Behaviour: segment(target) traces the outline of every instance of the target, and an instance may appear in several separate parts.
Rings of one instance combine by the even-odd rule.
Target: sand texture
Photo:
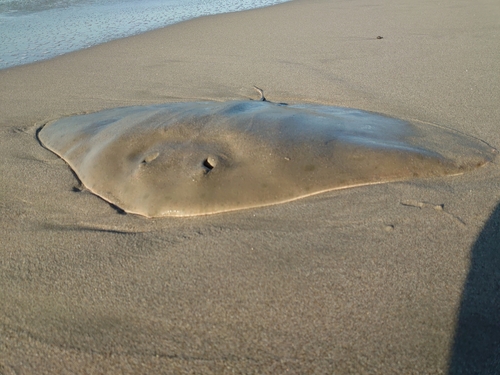
[[[246,100],[255,96],[252,84],[264,88],[269,101],[342,106],[380,113],[404,120],[449,128],[482,140],[497,150],[500,146],[500,4],[495,0],[422,2],[297,0],[269,8],[202,18],[31,65],[0,71],[0,374],[86,374],[90,373],[171,374],[183,373],[334,374],[500,374],[500,168],[497,160],[462,175],[424,178],[338,190],[279,205],[206,216],[152,219],[122,212],[79,186],[68,164],[38,143],[37,132],[41,126],[59,118],[125,106],[162,104],[166,102]]]

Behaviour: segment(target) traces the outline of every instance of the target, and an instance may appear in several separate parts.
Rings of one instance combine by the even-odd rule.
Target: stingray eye
[[[157,152],[154,153],[149,155],[145,157],[143,161],[142,162],[143,164],[147,164],[151,162],[156,159],[159,155],[159,153]]]
[[[209,173],[216,165],[216,159],[210,156],[204,160],[202,164],[205,169],[205,173]]]

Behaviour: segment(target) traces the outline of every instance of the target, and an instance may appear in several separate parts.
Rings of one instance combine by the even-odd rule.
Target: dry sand
[[[35,131],[44,123],[58,117],[119,106],[199,99],[222,100],[255,97],[252,85],[265,88],[268,100],[341,105],[444,125],[482,139],[498,149],[500,145],[500,4],[497,0],[420,2],[384,0],[375,4],[369,1],[298,0],[269,8],[202,18],[71,54],[49,61],[0,71],[0,374],[113,373],[272,373],[500,374],[500,169],[497,161],[466,175],[370,186],[332,192],[282,205],[203,217],[147,220],[133,215],[121,215],[97,196],[76,190],[77,181],[64,162],[38,144]]]

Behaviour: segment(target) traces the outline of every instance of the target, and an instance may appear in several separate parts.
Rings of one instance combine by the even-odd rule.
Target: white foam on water
[[[0,69],[51,58],[59,55],[116,39],[137,34],[200,16],[239,11],[282,3],[288,0],[0,0]]]

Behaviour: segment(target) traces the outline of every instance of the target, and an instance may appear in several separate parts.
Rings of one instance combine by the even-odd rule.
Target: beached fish
[[[495,151],[482,141],[441,127],[405,121],[355,109],[309,104],[284,105],[267,102],[261,92],[261,101],[188,102],[110,109],[95,113],[64,118],[48,124],[38,133],[41,143],[66,161],[81,181],[90,191],[126,211],[150,217],[201,215],[262,206],[284,202],[330,190],[406,179],[460,174],[483,165],[494,158]]]

